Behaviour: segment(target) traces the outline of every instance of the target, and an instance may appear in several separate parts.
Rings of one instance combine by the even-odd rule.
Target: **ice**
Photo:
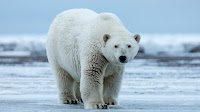
[[[0,35],[0,55],[4,56],[13,55],[23,56],[26,55],[45,55],[46,53],[45,54],[46,49],[45,45],[46,41],[46,35]]]
[[[28,51],[5,51],[1,53],[0,56],[8,56],[6,57],[11,56],[30,56],[32,54]]]
[[[66,105],[58,103],[58,93],[57,89],[54,75],[52,73],[48,63],[46,62],[21,63],[9,64],[0,64],[0,106],[1,112],[33,112],[37,111],[42,112],[86,112],[90,111],[95,112],[105,111],[108,112],[171,112],[200,112],[200,74],[199,65],[195,64],[199,62],[197,59],[199,57],[192,57],[192,59],[186,60],[182,60],[182,58],[178,58],[175,62],[168,57],[168,61],[158,61],[163,58],[154,59],[138,58],[126,65],[125,74],[123,78],[122,86],[121,91],[119,97],[119,101],[120,105],[113,106],[109,106],[110,110],[84,110],[83,104],[73,105]],[[180,61],[184,62],[184,66],[174,66],[169,63],[179,63]]]
[[[144,48],[145,49],[145,53],[149,54],[164,53],[172,53],[170,54],[177,53],[186,53],[190,51],[190,50],[196,46],[200,45],[200,35],[198,34],[164,34],[142,34],[141,43],[141,44]]]
[[[147,54],[163,54],[163,53],[175,55],[183,55],[183,53],[189,53],[194,48],[200,46],[200,34],[159,34],[141,34],[141,38],[140,45],[144,50],[144,53]],[[6,52],[9,51],[21,52],[22,53],[21,55],[27,55],[29,54],[24,54],[22,52],[29,52],[31,56],[32,55],[46,55],[45,51],[46,35],[47,34],[42,34],[44,35],[0,35],[0,55],[6,55]],[[195,52],[199,52],[198,50]],[[21,54],[19,53],[18,53],[19,55]]]

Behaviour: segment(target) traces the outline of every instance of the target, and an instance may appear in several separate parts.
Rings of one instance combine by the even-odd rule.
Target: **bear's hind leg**
[[[81,97],[80,88],[80,82],[75,82],[75,89],[74,87],[76,98],[77,98],[79,102],[83,102]]]
[[[75,98],[74,85],[75,81],[74,80],[70,75],[71,74],[66,73],[68,72],[66,71],[62,68],[60,66],[56,66],[56,68],[54,65],[54,73],[56,76],[57,85],[59,94],[59,103],[66,104],[75,104],[79,103],[76,97]]]

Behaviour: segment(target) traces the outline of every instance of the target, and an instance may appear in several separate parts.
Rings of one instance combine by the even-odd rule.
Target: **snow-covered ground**
[[[76,111],[83,112],[91,111],[98,112],[104,111],[109,112],[200,112],[200,59],[193,56],[187,58],[183,58],[187,56],[177,57],[173,60],[174,58],[170,56],[166,56],[167,58],[158,57],[154,58],[145,58],[141,57],[136,59],[127,65],[119,98],[120,105],[112,106],[108,106],[111,108],[108,110],[84,110],[83,104],[74,105],[70,105],[58,104],[57,99],[57,90],[55,82],[54,77],[49,66],[47,62],[43,62],[37,61],[33,62],[29,62],[9,63],[9,61],[14,61],[16,62],[21,59],[15,58],[0,58],[0,112],[78,112]]]

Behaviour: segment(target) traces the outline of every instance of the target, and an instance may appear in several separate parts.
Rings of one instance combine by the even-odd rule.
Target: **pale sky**
[[[133,33],[155,33],[160,34],[165,33],[163,34],[170,33],[172,34],[177,33],[200,33],[200,0],[97,0],[51,0],[0,0],[0,34],[46,34],[51,23],[56,16],[56,15],[65,10],[76,8],[88,8],[93,10],[99,13],[104,12],[110,12],[116,14],[121,20],[126,27]]]

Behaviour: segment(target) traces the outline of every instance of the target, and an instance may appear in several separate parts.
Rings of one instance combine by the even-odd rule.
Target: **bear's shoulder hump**
[[[111,20],[116,18],[118,17],[114,14],[110,13],[100,13],[99,16],[101,20]]]

